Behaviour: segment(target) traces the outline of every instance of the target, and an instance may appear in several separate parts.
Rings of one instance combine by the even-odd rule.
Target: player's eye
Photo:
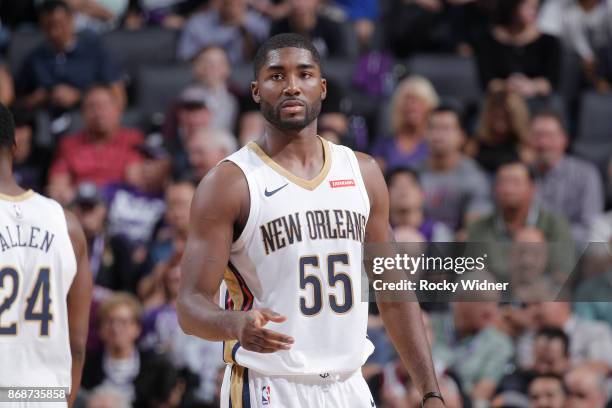
[[[303,72],[302,75],[303,78],[308,79],[313,77],[312,73],[308,72]]]
[[[278,73],[276,73],[271,76],[271,79],[276,81],[280,80],[284,79],[283,78],[282,74]]]

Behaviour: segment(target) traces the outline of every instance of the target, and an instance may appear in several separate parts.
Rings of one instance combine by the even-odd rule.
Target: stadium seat
[[[606,166],[608,161],[612,156],[612,127],[610,127],[612,115],[612,95],[602,94],[594,92],[585,92],[582,96],[579,120],[578,135],[573,145],[573,149],[576,154],[584,158],[593,162],[603,171]]]
[[[136,74],[139,67],[143,65],[156,64],[169,64],[175,62],[175,52],[179,31],[160,28],[146,28],[139,30],[120,30],[109,32],[102,37],[103,44],[109,52],[122,67],[125,71],[130,81]]]
[[[439,95],[443,97],[451,97],[456,100],[460,100],[463,105],[471,105],[478,102],[481,95],[481,89],[478,81],[477,70],[474,60],[471,58],[461,57],[448,54],[420,54],[409,59],[406,64],[408,74],[422,75],[431,81]]]
[[[139,68],[136,78],[136,105],[145,115],[164,114],[178,95],[193,79],[190,66],[186,65],[145,65]]]
[[[43,35],[38,31],[26,31],[20,32],[18,31],[13,33],[8,47],[7,56],[9,67],[13,75],[16,77],[23,61],[28,55],[43,39]]]
[[[348,90],[351,86],[353,78],[354,70],[356,65],[355,61],[348,59],[328,59],[322,62],[323,72],[323,76],[331,80],[332,80],[344,90]]]

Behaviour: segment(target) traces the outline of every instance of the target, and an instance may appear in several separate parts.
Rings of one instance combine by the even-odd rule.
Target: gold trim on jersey
[[[246,368],[235,364],[232,366],[232,370],[230,384],[230,400],[232,408],[248,408],[243,404],[244,400],[244,392],[245,382],[249,380],[245,376],[245,372]]]
[[[23,193],[15,196],[7,195],[0,193],[0,200],[14,202],[20,202],[25,200],[29,198],[35,194],[33,190],[30,189]]]
[[[249,142],[248,147],[255,152],[264,163],[293,183],[303,188],[311,191],[317,188],[324,180],[328,174],[331,167],[331,153],[329,145],[327,141],[319,136],[318,137],[322,143],[324,155],[324,163],[322,168],[318,175],[309,180],[297,176],[287,170],[277,163],[263,151],[263,149],[253,141]]]
[[[224,273],[224,278],[230,298],[233,303],[233,310],[241,310],[244,303],[244,297],[237,279],[230,269],[227,266]],[[238,340],[227,340],[223,342],[223,358],[226,363],[236,363],[233,357],[233,350]]]

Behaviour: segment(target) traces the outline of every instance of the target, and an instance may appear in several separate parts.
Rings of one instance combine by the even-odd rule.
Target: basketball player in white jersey
[[[381,172],[371,157],[328,142],[317,136],[317,117],[326,94],[326,83],[321,74],[319,55],[310,42],[297,34],[281,34],[266,41],[255,57],[255,80],[252,84],[252,96],[259,105],[265,121],[265,135],[227,158],[211,171],[201,183],[192,202],[191,227],[182,264],[182,276],[178,307],[179,322],[186,333],[210,340],[224,341],[224,360],[228,364],[221,392],[223,408],[263,407],[288,408],[372,408],[375,404],[360,369],[374,348],[366,336],[368,304],[361,301],[361,252],[363,242],[387,242],[389,238],[387,189]],[[387,329],[418,390],[424,395],[423,407],[431,408],[444,406],[437,384],[417,302],[389,303],[380,301],[378,305]],[[214,297],[223,280],[224,293],[222,309],[215,303]]]
[[[30,397],[28,402],[10,402],[18,394],[6,392],[1,407],[61,407],[72,406],[80,385],[87,336],[92,283],[89,269],[85,236],[76,218],[63,210],[59,204],[30,190],[26,191],[17,185],[11,173],[15,143],[14,123],[11,114],[5,106],[0,105],[0,387],[22,387]],[[60,387],[67,389],[64,402],[41,401],[46,396],[35,387]],[[52,398],[61,395],[58,390]]]

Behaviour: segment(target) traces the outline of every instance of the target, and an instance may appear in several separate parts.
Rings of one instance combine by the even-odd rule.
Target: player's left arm
[[[72,360],[71,379],[72,377],[71,392],[69,398],[69,407],[73,406],[80,385],[85,356],[93,282],[89,266],[89,261],[87,251],[87,245],[84,233],[80,224],[72,213],[66,211],[66,217],[69,234],[75,254],[77,263],[77,270],[67,297],[69,332],[69,337]]]
[[[426,337],[419,304],[416,300],[412,301],[394,302],[382,300],[377,292],[376,301],[383,321],[390,338],[421,395],[431,392],[439,392],[431,355],[431,351]],[[370,201],[370,212],[366,228],[366,243],[385,243],[393,241],[389,224],[389,201],[387,187],[383,176],[378,166],[373,158],[363,153],[356,153],[361,171]],[[429,398],[424,405],[428,408],[443,407],[442,401],[437,398]]]

